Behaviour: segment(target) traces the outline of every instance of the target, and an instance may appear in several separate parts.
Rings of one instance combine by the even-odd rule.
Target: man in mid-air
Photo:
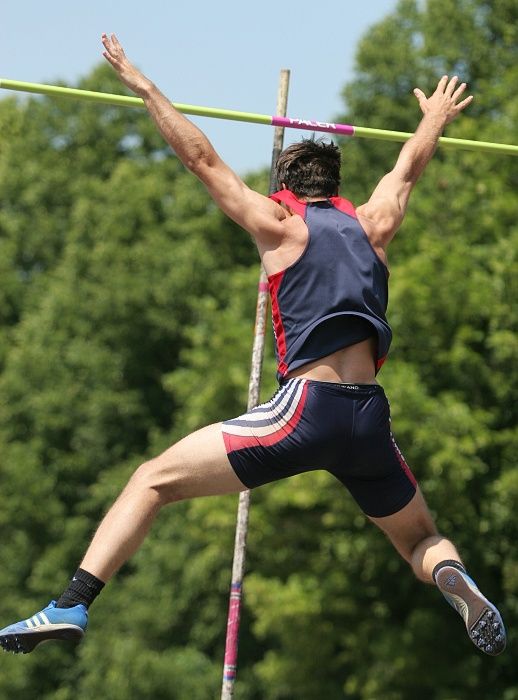
[[[388,273],[387,248],[403,220],[412,188],[432,157],[444,128],[470,104],[472,97],[462,99],[466,85],[444,75],[429,98],[418,88],[414,92],[424,117],[402,150],[393,169],[379,181],[368,201],[357,208],[337,194],[340,182],[340,153],[335,145],[307,139],[289,147],[280,156],[276,167],[280,190],[269,198],[250,189],[220,158],[204,134],[174,107],[158,88],[129,62],[116,36],[103,35],[104,55],[126,86],[142,99],[158,129],[184,165],[201,180],[218,206],[253,237],[268,277],[278,361],[279,389],[271,400],[234,419],[208,426],[182,439],[159,456],[139,466],[102,521],[76,573],[59,599],[31,617],[0,630],[0,644],[7,650],[26,653],[47,639],[81,640],[86,628],[89,606],[106,583],[140,546],[161,507],[183,499],[237,492],[306,471],[325,468],[345,486],[368,518],[382,530],[421,581],[435,584],[462,617],[471,640],[483,652],[494,656],[505,650],[505,627],[497,608],[485,598],[468,575],[454,544],[439,534],[415,480],[391,433],[389,404],[376,376],[389,350],[392,333],[386,318]]]

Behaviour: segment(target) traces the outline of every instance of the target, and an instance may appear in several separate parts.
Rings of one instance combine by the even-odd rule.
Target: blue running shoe
[[[86,607],[80,604],[70,608],[56,608],[56,601],[52,601],[48,606],[28,619],[9,625],[0,631],[0,644],[5,651],[10,651],[14,653],[30,653],[39,643],[51,640],[62,640],[78,642],[83,638],[88,620],[88,613]]]
[[[495,656],[503,652],[506,646],[506,633],[502,618],[496,607],[484,597],[472,579],[465,573],[456,568],[447,565],[440,568],[436,576],[436,584],[448,602],[454,607],[464,620],[469,637],[478,649],[489,655]]]

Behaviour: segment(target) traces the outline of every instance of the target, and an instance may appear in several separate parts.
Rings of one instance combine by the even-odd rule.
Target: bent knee
[[[401,552],[404,558],[409,562],[415,555],[416,551],[430,543],[443,539],[439,534],[435,523],[424,516],[422,520],[418,519],[414,522],[413,526],[400,541],[400,546]]]
[[[137,468],[132,476],[128,485],[129,488],[152,491],[156,496],[160,506],[185,499],[185,478],[182,474],[180,467],[173,464],[164,465],[159,459],[152,459],[143,463]]]
[[[427,511],[415,512],[411,518],[401,513],[379,519],[371,518],[371,520],[384,532],[400,554],[406,561],[410,562],[416,551],[426,542],[436,538],[441,539],[433,520],[429,515]]]

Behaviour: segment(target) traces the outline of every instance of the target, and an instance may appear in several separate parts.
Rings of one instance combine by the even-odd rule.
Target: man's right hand
[[[143,97],[148,93],[149,89],[152,85],[151,81],[147,78],[136,68],[131,63],[127,58],[123,48],[114,33],[109,36],[103,32],[101,40],[105,49],[103,55],[116,71],[121,81],[138,96]]]
[[[250,189],[219,156],[208,139],[202,131],[174,107],[173,103],[145,76],[128,60],[120,43],[114,33],[109,36],[103,33],[101,39],[104,49],[103,55],[117,73],[120,79],[127,87],[144,100],[145,105],[158,130],[180,160],[205,186],[216,204],[231,218],[254,237],[261,253],[275,251],[285,236],[285,228],[282,222],[287,218],[281,206],[261,194]]]

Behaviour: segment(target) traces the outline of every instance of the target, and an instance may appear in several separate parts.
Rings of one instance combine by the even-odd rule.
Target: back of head
[[[322,139],[304,139],[300,142],[291,145],[280,154],[276,164],[276,173],[278,186],[284,185],[298,197],[329,197],[337,195],[340,182],[340,152],[337,146],[330,142],[326,142]]]

